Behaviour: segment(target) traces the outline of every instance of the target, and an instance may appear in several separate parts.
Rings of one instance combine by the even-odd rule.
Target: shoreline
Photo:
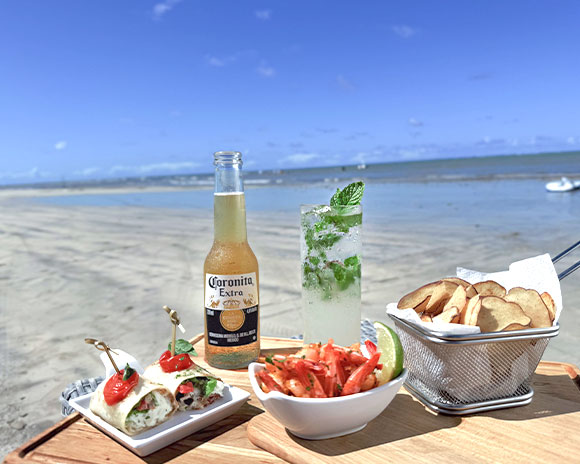
[[[323,180],[313,181],[278,183],[274,182],[254,183],[246,181],[245,189],[290,188],[317,188],[332,187],[337,183],[343,183],[356,180],[362,180],[367,184],[435,184],[458,183],[477,183],[511,181],[528,181],[532,180],[543,181],[558,180],[563,177],[580,178],[580,171],[576,173],[566,173],[534,174],[530,173],[514,174],[495,174],[475,176],[458,175],[396,178],[368,178],[363,175],[341,178],[330,178]],[[148,185],[82,186],[52,187],[0,185],[0,199],[25,197],[30,198],[75,195],[96,195],[150,193],[190,191],[206,191],[213,190],[213,185],[157,185],[153,183]]]

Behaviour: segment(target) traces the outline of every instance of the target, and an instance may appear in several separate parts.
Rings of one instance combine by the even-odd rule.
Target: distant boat
[[[367,168],[367,165],[363,163],[358,165],[357,164],[357,169],[359,170],[363,170]]]
[[[575,190],[580,189],[580,181],[572,181],[566,177],[562,177],[559,181],[555,181],[549,182],[545,185],[546,190],[550,192],[567,192]]]

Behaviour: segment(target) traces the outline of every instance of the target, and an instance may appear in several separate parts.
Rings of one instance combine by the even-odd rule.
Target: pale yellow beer
[[[219,152],[215,155],[216,173],[216,190],[214,194],[214,243],[204,263],[204,279],[205,359],[213,367],[233,369],[245,367],[258,358],[260,349],[259,335],[259,283],[258,262],[247,241],[245,199],[241,177],[241,155],[237,152]]]

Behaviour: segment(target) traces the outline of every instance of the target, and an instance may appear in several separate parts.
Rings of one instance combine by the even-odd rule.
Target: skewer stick
[[[120,374],[120,371],[117,366],[113,358],[110,353],[118,354],[111,350],[110,348],[105,342],[98,340],[90,338],[85,338],[85,343],[93,345],[97,349],[106,353],[117,374]]]
[[[177,326],[179,326],[181,331],[184,332],[184,330],[180,323],[180,320],[176,312],[167,306],[163,306],[163,309],[169,314],[172,325],[172,333],[171,354],[172,358],[175,354],[176,331]]]

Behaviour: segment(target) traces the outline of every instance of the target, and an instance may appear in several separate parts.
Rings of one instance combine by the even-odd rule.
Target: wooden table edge
[[[23,458],[30,452],[50,439],[68,426],[82,418],[82,414],[75,412],[70,415],[38,435],[32,438],[24,444],[7,455],[4,460],[4,464],[8,464],[22,462],[18,460]]]
[[[51,438],[65,428],[82,418],[81,413],[75,412],[54,425],[45,431],[29,440],[24,444],[8,454],[4,459],[3,464],[21,464],[24,457],[30,452]],[[553,361],[541,361],[538,366],[543,365],[562,366],[580,391],[580,370],[576,365],[569,363]],[[203,333],[194,337],[191,341],[192,344],[196,343],[205,337]],[[295,340],[278,337],[266,337],[278,340]]]
[[[580,371],[579,367],[571,363],[560,362],[554,361],[542,361],[538,364],[547,365],[560,366],[565,370],[580,391]]]

